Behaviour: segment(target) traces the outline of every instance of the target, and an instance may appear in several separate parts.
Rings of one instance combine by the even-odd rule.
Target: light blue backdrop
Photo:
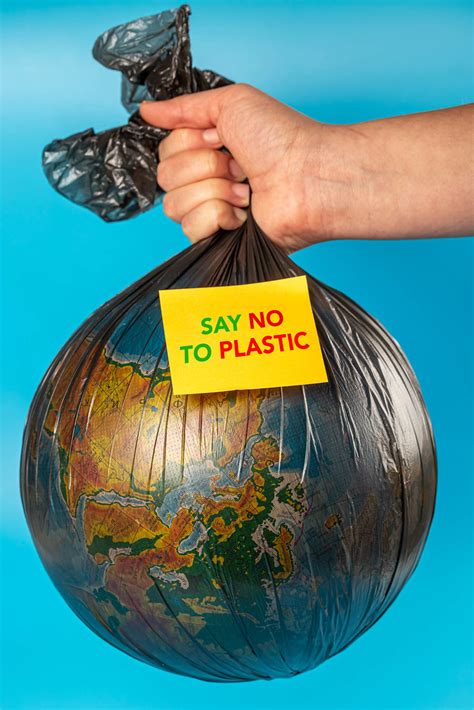
[[[187,244],[178,227],[167,220],[159,209],[128,223],[109,225],[54,194],[39,168],[41,149],[49,140],[89,127],[100,129],[123,122],[124,114],[118,102],[119,77],[93,62],[89,49],[98,33],[113,25],[167,7],[153,2],[11,0],[4,13],[3,218],[4,357],[2,371],[3,448],[1,529],[3,612],[3,708],[182,710],[189,708],[317,708],[323,710],[454,709],[471,707],[472,562],[471,333],[472,242],[465,240],[371,243],[361,241],[322,244],[296,255],[296,260],[314,275],[350,295],[381,320],[402,345],[417,372],[432,417],[439,453],[440,475],[437,510],[430,538],[419,568],[395,605],[368,634],[321,668],[296,679],[229,686],[211,685],[162,673],[126,657],[99,640],[74,617],[50,583],[33,548],[22,513],[18,489],[18,465],[23,424],[32,395],[51,359],[78,324],[104,301]],[[234,79],[253,83],[319,120],[350,123],[399,113],[433,109],[469,101],[472,91],[469,61],[469,3],[460,0],[377,2],[231,0],[227,2],[193,2],[192,37],[196,66],[213,68]]]

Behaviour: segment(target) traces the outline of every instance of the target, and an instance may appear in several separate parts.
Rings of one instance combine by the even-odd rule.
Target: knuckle
[[[159,158],[163,160],[183,150],[186,146],[187,129],[179,129],[179,128],[171,131],[167,137],[162,140],[159,146],[158,151]]]
[[[158,148],[158,157],[160,161],[164,160],[169,148],[171,134],[160,141]]]
[[[157,182],[160,187],[166,191],[168,182],[167,179],[167,170],[166,161],[158,163],[157,172]]]
[[[226,211],[226,204],[220,200],[215,199],[211,201],[211,213],[214,225],[217,225],[224,216]]]
[[[211,150],[207,152],[207,170],[209,175],[214,175],[218,174],[219,170],[220,162],[220,156],[217,151]]]
[[[211,178],[208,182],[206,186],[206,191],[207,199],[225,199],[230,192],[229,181],[221,178]]]
[[[184,101],[177,101],[175,104],[174,111],[175,109],[175,115],[176,123],[181,123],[185,122],[186,117],[185,110],[185,106],[183,102]]]
[[[181,227],[183,232],[189,239],[193,240],[194,234],[192,227],[192,223],[190,219],[186,217],[184,217],[181,223]]]
[[[240,98],[246,96],[247,96],[255,91],[254,87],[246,83],[238,83],[232,86],[232,91],[236,98]]]
[[[181,228],[184,234],[189,238],[190,238],[190,235],[188,229],[188,224],[185,218],[183,220],[181,223]]]
[[[179,152],[186,149],[190,141],[190,133],[189,129],[179,128],[172,131],[173,143],[172,147],[175,152]]]
[[[170,218],[174,217],[175,212],[175,208],[174,199],[170,193],[166,193],[163,197],[162,203],[164,214]]]

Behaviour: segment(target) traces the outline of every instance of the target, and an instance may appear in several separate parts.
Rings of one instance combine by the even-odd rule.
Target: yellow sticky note
[[[159,292],[173,391],[176,395],[278,387],[327,382],[327,376],[310,301],[306,276],[245,285],[164,290]]]

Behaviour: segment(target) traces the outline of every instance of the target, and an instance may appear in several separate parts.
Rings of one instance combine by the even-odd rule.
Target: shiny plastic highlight
[[[350,299],[308,275],[310,297],[329,380],[324,384],[177,397],[172,390],[158,291],[166,289],[253,283],[305,274],[259,228],[251,215],[245,225],[189,247],[102,306],[76,331],[51,364],[32,402],[25,431],[21,468],[22,499],[31,534],[48,573],[70,607],[97,634],[126,653],[158,668],[210,681],[232,682],[292,676],[313,668],[340,651],[369,629],[392,604],[417,565],[430,527],[436,492],[436,457],[430,422],[415,375],[399,347],[382,326]],[[154,204],[155,156],[160,134],[143,143],[138,163],[129,163],[130,150],[142,144],[133,124],[100,137],[88,132],[45,151],[47,167],[58,190],[108,219],[124,219]],[[186,9],[131,23],[133,33],[119,27],[99,38],[95,52],[107,65],[127,71],[123,102],[132,107],[147,92],[154,97],[193,89],[190,62],[176,73],[177,37],[186,49],[186,36],[180,33],[188,14]],[[108,150],[124,169],[117,173],[101,163]],[[146,63],[147,56],[161,56],[157,66]],[[159,39],[152,34],[155,27],[164,28]]]

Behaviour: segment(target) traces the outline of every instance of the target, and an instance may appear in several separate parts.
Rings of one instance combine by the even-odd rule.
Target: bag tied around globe
[[[21,489],[25,513],[36,547],[53,582],[74,612],[101,637],[132,656],[159,668],[205,680],[227,682],[288,677],[310,669],[342,650],[374,624],[395,599],[417,565],[433,515],[436,484],[435,450],[429,418],[414,374],[400,348],[380,324],[346,296],[309,276],[264,235],[251,216],[236,231],[221,233],[184,250],[98,309],[72,336],[50,366],[33,399],[25,431],[21,467]],[[92,129],[52,143],[44,150],[44,168],[49,181],[60,193],[109,221],[127,219],[154,206],[161,196],[156,183],[157,147],[167,132],[144,124],[135,109],[142,99],[160,99],[231,83],[214,73],[192,68],[188,34],[188,8],[184,7],[111,29],[96,40],[94,56],[107,67],[122,71],[122,102],[132,115],[127,125],[97,134]],[[171,338],[180,338],[181,314],[173,309],[173,300],[192,295],[199,313],[199,292],[204,303],[210,288],[222,288],[220,332],[214,317],[199,325],[213,337],[215,364],[225,340],[222,362],[244,362],[251,386],[239,382],[224,392],[172,386],[170,371]],[[307,328],[292,328],[264,308],[254,308],[254,344],[232,331],[239,312],[226,309],[233,288],[260,288],[269,299],[281,285],[305,300],[311,322]],[[295,384],[273,387],[261,372],[263,386],[254,385],[255,363],[296,354],[305,358],[303,366],[283,369]],[[257,337],[260,327],[280,326],[281,341]],[[178,352],[200,362],[194,348]],[[246,295],[242,290],[241,326]]]

